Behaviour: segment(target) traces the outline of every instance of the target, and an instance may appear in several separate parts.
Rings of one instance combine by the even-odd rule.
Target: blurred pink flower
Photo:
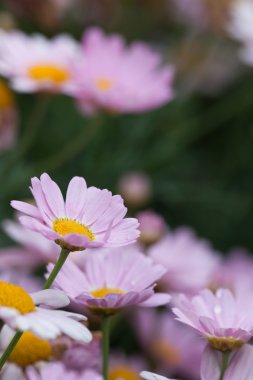
[[[149,176],[142,172],[128,172],[121,177],[118,184],[118,189],[124,200],[129,207],[140,207],[146,204],[150,200],[152,191],[152,186],[151,181]]]
[[[206,343],[190,327],[181,325],[178,321],[175,320],[174,316],[166,311],[158,313],[154,310],[139,310],[135,312],[132,320],[137,337],[140,341],[142,347],[155,362],[161,373],[166,375],[175,373],[198,380],[200,369],[201,357]]]
[[[178,292],[193,293],[204,287],[208,284],[211,274],[217,266],[219,260],[209,243],[205,240],[199,239],[191,229],[187,228],[179,228],[174,231],[169,231],[166,237],[151,247],[148,251],[149,256],[156,262],[161,264],[168,270],[162,279],[161,284],[168,290]]]
[[[26,35],[20,31],[12,31],[10,32],[0,31],[0,74],[10,79],[12,87],[19,92],[35,92],[39,91],[60,92],[68,92],[73,89],[72,72],[72,66],[78,58],[80,53],[78,44],[68,35],[62,35],[50,40],[46,39],[43,35],[36,35],[30,36]]]
[[[253,333],[253,316],[251,312],[253,306],[250,297],[248,297],[247,304],[238,299],[227,289],[218,289],[215,294],[208,289],[204,289],[197,295],[191,298],[181,294],[176,301],[176,306],[172,309],[178,320],[183,323],[192,327],[208,340],[210,345],[217,350],[224,351],[238,349],[252,337]]]
[[[133,247],[128,249],[117,249],[99,250],[97,254],[89,254],[83,255],[83,261],[76,264],[69,260],[64,266],[54,282],[54,286],[65,291],[73,302],[96,312],[106,314],[112,314],[123,308],[133,306],[154,307],[168,303],[171,297],[167,294],[154,292],[155,283],[164,273],[164,269],[160,264],[155,264],[148,258]],[[53,267],[49,264],[48,269],[50,274]]]
[[[253,377],[253,347],[247,344],[242,347],[238,350],[230,354],[228,365],[223,377],[223,380],[251,380]],[[220,378],[222,363],[222,357],[221,353],[212,349],[211,347],[207,346],[204,352],[201,365],[201,380],[219,380]]]
[[[95,370],[99,372],[101,369],[101,334],[94,332],[92,340],[89,344],[82,344],[84,343],[70,341],[69,344],[67,342],[67,347],[62,356],[61,359],[65,366],[70,370],[75,370],[81,372],[86,369],[90,369]],[[57,348],[58,342],[56,342],[56,350]]]
[[[13,146],[16,141],[17,137],[17,128],[18,124],[17,115],[14,98],[12,93],[5,83],[4,81],[0,80],[0,151],[4,151],[9,149]]]
[[[167,103],[173,98],[174,94],[172,87],[172,83],[174,75],[174,69],[170,66],[162,66],[160,55],[143,43],[137,42],[127,47],[122,37],[118,35],[107,36],[98,28],[90,28],[85,33],[83,39],[83,58],[76,66],[75,78],[78,89],[73,94],[76,98],[79,106],[82,111],[89,114],[100,110],[104,110],[114,113],[137,113],[147,111],[163,105]]]
[[[42,289],[43,285],[42,279],[33,275],[28,271],[22,270],[13,270],[7,269],[9,270],[4,270],[0,269],[0,277],[1,281],[2,281],[15,284],[20,286],[25,289],[29,293],[38,291]],[[0,252],[1,261],[2,259],[1,254]]]
[[[109,376],[109,380],[140,380],[139,372],[143,369],[147,367],[146,361],[141,357],[136,355],[134,356],[127,356],[120,352],[114,352],[110,355]]]
[[[40,234],[24,227],[16,221],[6,220],[3,223],[3,228],[7,235],[22,246],[21,248],[18,247],[4,248],[0,250],[1,257],[0,268],[6,269],[7,268],[32,268],[50,262],[56,262],[60,252],[60,247]]]
[[[103,380],[102,376],[98,373],[92,370],[88,370],[81,373],[73,371],[67,370],[62,363],[57,362],[53,363],[43,366],[40,370],[37,370],[33,367],[28,368],[26,372],[27,379],[30,380],[86,380]]]
[[[139,241],[145,245],[148,245],[153,244],[157,242],[162,238],[165,233],[167,229],[166,223],[163,217],[159,214],[151,210],[145,210],[136,215],[137,218],[140,224],[139,228],[141,233],[139,240]]]
[[[240,56],[243,61],[248,64],[253,65],[253,4],[252,0],[236,0],[231,3],[230,14],[230,20],[228,24],[227,29],[231,36],[240,41],[243,45],[240,51]]]
[[[19,217],[21,222],[24,226],[40,233],[50,240],[54,240],[61,246],[71,251],[82,250],[89,247],[93,247],[106,246],[104,247],[122,246],[134,243],[139,235],[138,226],[138,221],[133,218],[124,218],[126,214],[127,210],[123,203],[122,198],[118,195],[113,196],[111,192],[105,189],[103,190],[93,187],[88,188],[83,177],[74,177],[69,184],[65,201],[59,188],[55,182],[50,178],[48,174],[44,173],[39,179],[35,177],[31,180],[32,184],[31,191],[36,202],[36,207],[24,202],[16,201],[11,202],[12,206],[21,212],[28,215]]]

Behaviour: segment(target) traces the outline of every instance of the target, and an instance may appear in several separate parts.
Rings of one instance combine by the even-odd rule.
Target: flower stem
[[[69,251],[63,248],[58,259],[53,269],[44,285],[43,289],[49,289],[50,287],[54,281],[65,262],[69,254]],[[0,371],[16,346],[22,335],[24,333],[20,331],[16,332],[16,333],[11,341],[0,358]]]
[[[222,363],[220,376],[219,380],[223,380],[225,372],[228,366],[228,362],[230,353],[230,351],[224,351],[226,352],[222,352]]]
[[[0,359],[0,370],[1,370],[7,360],[14,349],[16,345],[21,337],[23,333],[21,332],[17,332],[14,336],[13,338],[5,350],[3,354]]]
[[[108,380],[109,357],[110,339],[110,316],[105,316],[102,323],[102,334],[103,332],[102,339],[102,358],[103,362],[102,365],[102,369],[104,380]]]
[[[65,262],[69,254],[69,251],[63,248],[61,251],[60,255],[53,269],[44,285],[43,289],[49,289],[54,281],[58,274]]]

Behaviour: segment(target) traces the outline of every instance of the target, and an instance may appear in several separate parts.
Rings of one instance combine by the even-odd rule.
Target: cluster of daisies
[[[12,207],[17,210],[17,221],[4,221],[3,227],[7,234],[18,243],[20,247],[11,247],[1,250],[0,317],[2,324],[0,339],[2,378],[6,380],[17,379],[31,380],[60,379],[63,375],[66,379],[125,380],[136,380],[142,377],[147,380],[158,380],[171,375],[186,379],[200,380],[250,380],[253,375],[253,349],[249,342],[253,336],[253,260],[247,253],[239,250],[233,252],[224,260],[207,241],[199,239],[191,229],[184,227],[172,231],[157,213],[148,210],[139,214],[138,219],[126,217],[127,210],[120,195],[113,195],[110,191],[87,186],[83,177],[74,177],[69,183],[65,198],[56,183],[45,173],[39,178],[32,178],[31,190],[33,197],[32,202],[12,201]],[[120,321],[122,334],[126,316],[144,356],[127,357],[123,352],[109,352],[109,321],[115,321],[111,325],[111,334]],[[44,285],[31,274],[44,267]]]

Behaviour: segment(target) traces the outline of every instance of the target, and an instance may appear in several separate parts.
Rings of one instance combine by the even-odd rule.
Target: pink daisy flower
[[[142,112],[156,108],[167,103],[173,98],[174,94],[172,87],[172,83],[174,75],[174,69],[170,66],[162,66],[160,55],[141,42],[135,43],[127,48],[122,37],[118,35],[107,36],[98,28],[90,28],[84,35],[82,44],[83,58],[76,66],[75,73],[76,82],[78,87],[73,93],[76,98],[81,110],[85,113],[93,113],[99,110],[105,110],[115,113],[135,113]]]
[[[205,240],[199,239],[191,229],[183,227],[185,228],[179,228],[174,231],[169,231],[165,237],[157,243],[149,248],[148,252],[149,256],[156,262],[167,268],[167,271],[161,282],[164,287],[170,291],[189,293],[194,293],[200,289],[207,286],[212,273],[218,264],[219,260],[209,243]]]
[[[43,367],[38,371],[32,367],[28,368],[26,372],[27,378],[29,380],[63,380],[61,379],[68,380],[103,380],[102,376],[98,373],[92,370],[87,370],[82,373],[67,370],[62,363],[53,363],[47,365]]]
[[[149,245],[153,244],[157,242],[164,236],[167,231],[167,226],[165,221],[163,217],[159,214],[154,211],[150,210],[146,210],[137,214],[136,216],[140,224],[140,230],[141,234],[139,240],[139,241],[145,245]]]
[[[61,92],[67,92],[73,89],[72,72],[73,63],[79,58],[79,48],[77,43],[68,35],[63,35],[56,37],[51,40],[46,39],[43,35],[38,35],[29,36],[19,31],[13,31],[9,32],[1,31],[0,36],[0,74],[10,79],[12,87],[19,92],[34,92],[38,91]]]
[[[235,298],[229,290],[225,289],[218,289],[215,294],[208,289],[204,289],[197,295],[190,299],[181,294],[175,302],[177,306],[173,308],[173,311],[179,321],[192,327],[208,340],[210,345],[217,350],[224,351],[236,349],[240,347],[252,337],[253,333],[253,313],[252,315],[253,306],[250,302],[250,298],[248,296],[248,302]]]
[[[69,260],[62,269],[55,280],[54,285],[58,288],[66,291],[72,301],[84,307],[100,313],[108,314],[112,314],[123,308],[134,306],[154,307],[168,303],[170,299],[169,294],[159,293],[154,293],[155,282],[164,274],[165,270],[161,265],[153,263],[151,259],[140,253],[134,248],[126,250],[117,249],[99,252],[95,255],[84,255],[82,264],[79,260],[78,266]],[[49,273],[52,269],[52,265],[48,265]]]
[[[138,221],[133,218],[124,218],[126,214],[127,210],[121,197],[117,195],[113,196],[111,192],[105,189],[103,190],[93,187],[88,188],[83,177],[74,177],[70,182],[67,191],[66,200],[65,202],[60,189],[54,181],[45,172],[39,179],[35,177],[32,180],[31,190],[37,206],[33,206],[27,203],[18,201],[11,201],[13,207],[28,215],[19,217],[22,224],[32,230],[39,232],[47,238],[54,241],[62,247],[71,251],[80,250],[90,247],[99,247],[103,246],[107,247],[122,246],[134,243],[139,235],[138,226]]]
[[[49,289],[30,294],[19,286],[0,281],[0,319],[14,330],[23,332],[28,331],[44,339],[53,339],[62,334],[65,334],[73,339],[88,343],[92,338],[90,331],[78,321],[87,319],[83,315],[57,310],[52,310],[49,308],[44,308],[36,305],[42,305],[47,307],[56,308],[67,306],[69,303],[69,298],[62,292]]]

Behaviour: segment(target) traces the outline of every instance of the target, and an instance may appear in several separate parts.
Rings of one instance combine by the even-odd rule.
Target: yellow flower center
[[[16,364],[21,367],[25,367],[33,364],[39,361],[47,361],[52,355],[52,348],[49,341],[39,338],[29,332],[25,332],[20,339],[14,350],[12,352],[8,360],[11,362]]]
[[[115,288],[99,288],[101,289],[97,289],[91,292],[91,295],[96,298],[102,298],[106,295],[112,293],[123,294],[121,295],[125,294],[125,292],[119,289]]]
[[[56,66],[50,65],[36,65],[31,67],[28,70],[28,75],[33,79],[40,81],[48,80],[53,82],[57,84],[60,84],[70,79],[70,75],[69,71],[64,68]]]
[[[211,347],[222,352],[228,351],[235,350],[239,349],[245,343],[243,340],[234,338],[235,337],[222,337],[209,336],[205,337],[207,338]]]
[[[106,91],[112,88],[112,83],[109,79],[103,78],[101,78],[96,81],[96,86],[99,90],[104,91]]]
[[[126,366],[122,365],[110,369],[109,372],[109,380],[138,380],[141,378],[137,375],[139,374],[131,368],[130,368]]]
[[[8,307],[10,308],[14,308],[17,310],[22,314],[24,314],[32,312],[35,310],[35,305],[32,299],[28,293],[22,288],[13,284],[11,284],[0,281],[0,306]]]
[[[168,341],[162,339],[158,339],[153,343],[152,347],[152,351],[156,357],[162,360],[166,363],[171,366],[175,366],[179,364],[180,363],[182,358],[181,357],[180,353],[176,347],[168,342]]]
[[[0,83],[0,108],[2,109],[6,108],[10,108],[14,103],[14,98],[12,93],[8,87],[5,83],[5,82],[1,80]]]
[[[80,223],[75,220],[64,218],[60,219],[56,219],[53,223],[53,227],[54,231],[63,236],[73,233],[87,236],[90,240],[94,241],[95,237],[94,235],[86,225]]]

